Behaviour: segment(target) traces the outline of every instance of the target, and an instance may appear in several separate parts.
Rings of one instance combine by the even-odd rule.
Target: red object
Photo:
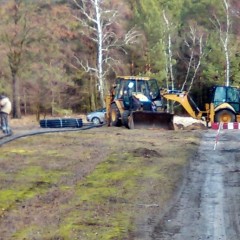
[[[222,125],[222,129],[240,129],[240,123],[236,122],[232,122],[230,123],[223,123]],[[211,128],[216,130],[220,129],[219,128],[220,123],[212,123]]]

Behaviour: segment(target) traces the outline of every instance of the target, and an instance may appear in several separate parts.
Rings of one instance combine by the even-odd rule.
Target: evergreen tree
[[[144,53],[135,63],[136,66],[143,66],[136,72],[139,74],[143,74],[157,77],[162,82],[166,77],[166,61],[165,48],[164,35],[163,10],[159,4],[159,1],[155,0],[138,0],[134,5],[135,22],[142,30],[145,35],[146,40],[146,44],[144,47]]]

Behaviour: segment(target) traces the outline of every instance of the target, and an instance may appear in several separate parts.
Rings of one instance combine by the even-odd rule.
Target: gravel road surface
[[[157,225],[153,233],[151,234],[150,239],[159,240],[238,240],[240,239],[240,130],[224,130],[220,131],[219,138],[216,139],[217,131],[211,130],[205,132],[196,158],[192,160],[183,191],[178,201]],[[218,139],[216,148],[214,151],[214,142]]]

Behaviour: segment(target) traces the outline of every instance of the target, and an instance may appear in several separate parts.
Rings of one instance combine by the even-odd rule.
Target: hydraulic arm
[[[201,119],[203,115],[204,112],[200,110],[192,99],[188,94],[187,92],[183,91],[166,91],[162,92],[162,97],[168,100],[174,101],[180,103],[190,116],[196,119]]]

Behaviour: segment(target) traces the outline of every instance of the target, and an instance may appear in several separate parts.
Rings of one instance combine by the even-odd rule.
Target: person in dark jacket
[[[0,95],[0,118],[1,128],[4,134],[8,135],[12,134],[12,132],[9,126],[8,121],[8,117],[12,109],[12,105],[11,102],[8,97],[4,96],[5,95]]]

